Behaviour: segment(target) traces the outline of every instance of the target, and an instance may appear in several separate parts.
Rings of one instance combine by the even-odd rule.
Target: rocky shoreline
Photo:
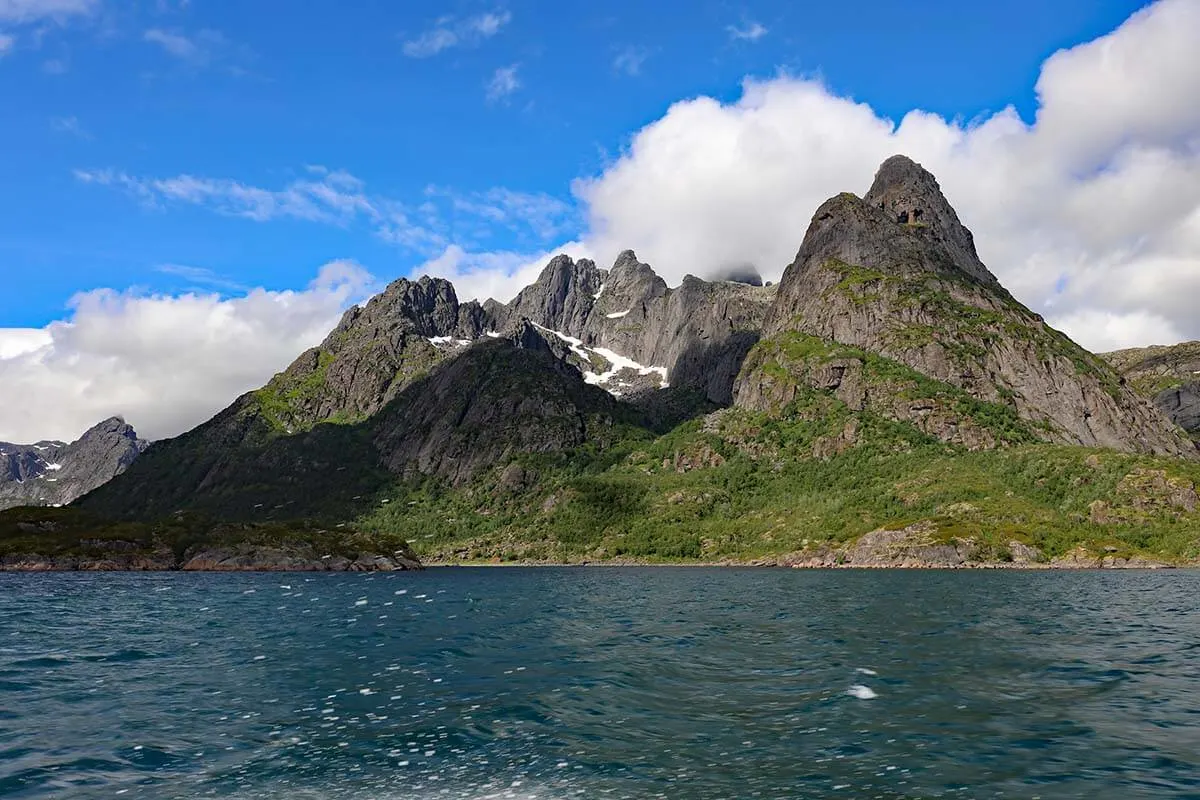
[[[748,567],[810,569],[993,569],[1044,570],[1117,569],[1165,569],[1200,566],[1200,562],[1183,562],[1158,560],[1135,554],[1122,554],[1113,549],[1097,554],[1081,547],[1051,558],[1037,548],[1016,540],[1009,541],[1005,549],[986,548],[973,538],[939,537],[934,523],[926,521],[898,529],[879,529],[864,535],[853,543],[837,546],[823,543],[795,552],[749,559],[730,559],[677,562],[653,561],[621,557],[598,560],[584,558],[566,561],[520,559],[512,561],[477,562],[433,559],[424,562],[429,567],[471,566],[615,566]]]
[[[418,570],[428,567],[478,566],[612,566],[743,567],[813,569],[1012,569],[1037,570],[1122,569],[1158,569],[1200,566],[1197,562],[1171,562],[1108,550],[1100,554],[1081,547],[1052,558],[1030,545],[1012,539],[1005,548],[984,545],[972,538],[939,536],[935,525],[927,521],[896,529],[879,528],[846,545],[820,543],[790,553],[746,559],[734,558],[675,562],[621,557],[598,559],[583,557],[565,560],[470,561],[434,558],[422,563],[410,552],[381,553],[363,552],[351,556],[320,553],[311,545],[302,543],[214,545],[196,545],[179,554],[165,548],[149,550],[135,542],[116,540],[81,540],[79,550],[69,554],[20,553],[0,555],[0,572],[141,571],[222,572],[360,572]]]
[[[417,570],[424,569],[420,562],[406,554],[397,552],[393,554],[361,553],[352,558],[343,555],[319,554],[308,545],[202,547],[192,548],[178,556],[169,550],[147,551],[130,542],[109,541],[97,544],[93,553],[50,556],[33,553],[0,555],[0,572],[137,571],[230,572],[359,572]]]

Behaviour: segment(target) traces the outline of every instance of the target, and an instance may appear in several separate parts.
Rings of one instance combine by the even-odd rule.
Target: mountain
[[[1152,401],[1166,416],[1200,442],[1200,342],[1193,341],[1170,346],[1156,346],[1123,350],[1105,354],[1104,358],[1110,361],[1135,391]]]
[[[121,476],[77,501],[72,510],[112,520],[190,526],[171,541],[209,543],[204,521],[340,532],[358,553],[399,552],[408,545],[432,560],[755,559],[788,564],[1049,562],[1072,566],[1200,559],[1200,454],[1191,441],[1106,361],[1084,350],[1013,298],[979,259],[973,239],[929,172],[905,157],[885,161],[865,197],[843,193],[821,204],[780,284],[764,287],[751,267],[710,282],[689,276],[673,288],[628,250],[609,268],[559,255],[512,302],[459,302],[451,283],[435,278],[396,281],[363,306],[350,309],[327,338],[265,384],[187,434],[155,444]]]
[[[1177,456],[1195,454],[1191,442],[1131,390],[1106,361],[1084,350],[1013,298],[979,260],[971,233],[962,225],[931,173],[902,155],[885,160],[865,197],[844,193],[825,202],[816,212],[795,260],[786,270],[764,325],[764,340],[751,355],[738,380],[737,405],[762,411],[790,396],[794,386],[829,389],[854,408],[869,408],[892,418],[911,422],[942,439],[979,447],[1031,438],[1048,442]],[[1020,421],[1007,434],[984,422],[987,415]],[[964,414],[964,397],[974,409]]]
[[[98,424],[87,431],[75,442],[42,441],[32,445],[18,445],[0,442],[0,509],[23,505],[50,506],[65,505],[108,481],[125,470],[148,445],[138,437],[134,429],[119,418],[113,417]]]

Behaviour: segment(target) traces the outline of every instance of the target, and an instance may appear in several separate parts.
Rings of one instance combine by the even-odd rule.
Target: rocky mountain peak
[[[625,250],[620,254],[606,275],[601,303],[604,310],[618,312],[651,299],[665,295],[669,289],[666,283],[648,264],[639,261],[633,250]]]
[[[895,155],[884,161],[877,171],[873,184],[863,199],[865,203],[881,210],[896,224],[909,226],[912,230],[936,241],[947,250],[954,264],[977,280],[987,283],[997,283],[996,279],[981,262],[976,251],[972,234],[960,221],[954,209],[944,195],[934,175],[918,163],[903,155]]]
[[[819,340],[821,348],[845,346],[887,360],[1029,422],[1033,435],[1046,441],[1158,454],[1194,454],[1194,447],[1168,421],[1133,394],[1111,367],[1044,323],[1043,319],[1014,299],[979,260],[972,238],[942,193],[934,176],[905,156],[885,160],[865,198],[844,192],[824,202],[813,217],[795,261],[786,269],[762,332],[770,347]],[[775,366],[743,368],[738,403],[758,407]],[[813,380],[810,359],[780,369],[803,382]],[[936,417],[927,403],[896,411],[900,419]],[[884,381],[872,388],[882,398],[895,398],[895,388]],[[935,435],[956,436],[964,429],[948,424]]]
[[[604,281],[603,274],[590,259],[575,261],[564,254],[554,257],[542,271],[535,282],[521,291],[508,307],[507,319],[497,321],[498,327],[507,322],[525,317],[540,325],[557,330],[575,329],[582,326]]]
[[[65,505],[106,482],[126,469],[147,448],[147,442],[138,438],[136,431],[121,418],[113,416],[95,425],[70,444],[54,441],[45,441],[30,445],[0,444],[0,509],[21,505]]]

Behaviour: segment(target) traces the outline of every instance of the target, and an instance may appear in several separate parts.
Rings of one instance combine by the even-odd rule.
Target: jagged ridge
[[[73,442],[44,441],[31,445],[0,444],[0,509],[24,505],[45,506],[65,505],[101,485],[126,469],[148,445],[138,437],[134,429],[119,417],[113,417],[96,424]]]

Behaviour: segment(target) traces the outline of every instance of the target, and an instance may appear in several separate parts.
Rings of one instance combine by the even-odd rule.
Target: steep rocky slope
[[[733,380],[747,351],[755,342],[776,288],[758,285],[757,276],[745,275],[738,281],[707,281],[688,275],[673,289],[648,265],[639,261],[633,251],[622,252],[610,270],[600,269],[590,260],[557,256],[534,282],[494,318],[497,326],[524,317],[546,329],[576,340],[598,361],[599,375],[620,371],[622,363],[634,362],[636,371],[659,378],[635,383],[633,388],[672,386],[699,389],[710,401],[724,405],[730,401]],[[614,374],[598,383],[605,385],[624,376]]]
[[[964,432],[965,416],[956,407],[960,394],[988,404],[984,416],[1013,412],[1037,438],[1051,442],[1170,455],[1196,454],[1188,439],[1126,385],[1108,363],[1082,349],[1012,297],[978,259],[971,236],[941,192],[933,176],[906,157],[896,156],[883,163],[866,197],[843,193],[825,202],[814,215],[796,259],[786,271],[764,325],[764,344],[746,360],[736,390],[738,406],[761,410],[778,404],[777,392],[792,384],[848,394],[844,400],[859,408],[872,407],[893,418],[916,422],[937,437],[974,446],[992,446],[996,437]],[[807,338],[837,346],[831,350],[809,347],[800,364],[779,360],[772,353],[792,351]],[[870,381],[869,359],[889,375]]]
[[[103,421],[87,431],[77,440],[69,444],[55,441],[45,441],[30,445],[0,444],[0,509],[24,505],[46,506],[66,504],[103,484],[126,469],[148,445],[138,437],[133,428],[120,419],[115,417]]]
[[[188,509],[224,519],[332,518],[348,514],[391,480],[437,478],[452,486],[462,486],[487,468],[523,453],[560,453],[590,442],[602,443],[616,424],[633,416],[605,392],[584,382],[580,373],[563,362],[537,331],[521,325],[511,337],[487,338],[432,366],[427,372],[411,379],[376,413],[357,422],[317,424],[303,430],[281,429],[275,411],[265,410],[256,392],[245,395],[211,420],[184,435],[154,444],[122,478],[80,499],[78,507],[108,516],[152,519]]]
[[[1200,441],[1200,342],[1186,342],[1175,345],[1128,349],[1103,355],[1125,378],[1133,389],[1150,400],[1174,422]]]

